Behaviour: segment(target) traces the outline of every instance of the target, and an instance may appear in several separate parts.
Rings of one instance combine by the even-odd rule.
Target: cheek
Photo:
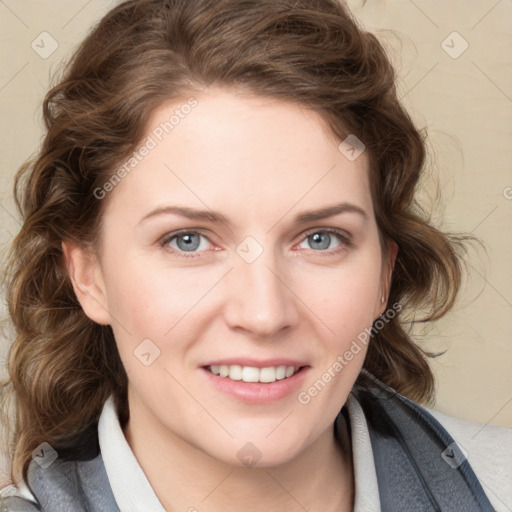
[[[171,268],[165,265],[149,265],[144,263],[142,258],[133,258],[129,265],[112,267],[107,285],[109,301],[109,309],[113,318],[113,330],[123,364],[134,382],[143,375],[142,386],[158,384],[159,369],[172,367],[175,362],[186,360],[187,351],[194,342],[199,339],[212,319],[212,296],[208,293],[223,274],[219,269],[205,268]],[[148,369],[137,356],[149,352],[152,358],[157,356]]]
[[[174,325],[199,303],[216,277],[215,272],[201,268],[173,268],[159,262],[152,261],[148,258],[138,257],[131,257],[108,269],[108,280],[106,284],[110,312],[120,321],[124,321],[128,331],[134,331],[140,335],[153,335],[159,338],[163,337]]]
[[[373,323],[376,311],[376,301],[378,296],[380,284],[380,259],[373,257],[370,257],[341,265],[337,268],[319,269],[314,272],[304,273],[296,281],[297,296],[301,299],[324,326],[326,332],[330,332],[333,343],[347,342]]]
[[[129,279],[118,273],[109,282],[109,301],[112,315],[115,319],[113,323],[114,334],[122,362],[133,386],[139,390],[151,391],[161,386],[163,381],[169,381],[169,375],[163,371],[172,367],[172,361],[184,361],[190,341],[197,338],[202,325],[192,321],[194,314],[204,303],[198,304],[198,300],[205,294],[205,286],[202,286],[199,279],[192,279],[192,275],[172,269],[141,267],[135,265],[130,268]]]

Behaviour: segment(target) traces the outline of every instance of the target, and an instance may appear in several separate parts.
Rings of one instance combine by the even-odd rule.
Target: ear
[[[377,317],[381,315],[386,311],[389,294],[391,286],[393,272],[398,252],[398,246],[393,240],[388,242],[387,258],[383,265],[381,285],[379,289],[379,294],[378,301],[379,305]],[[382,302],[382,297],[385,300]]]
[[[65,260],[66,268],[76,295],[85,313],[90,319],[99,324],[106,325],[112,324],[111,317],[108,311],[108,304],[105,286],[99,260],[93,252],[74,241],[67,240],[62,242],[62,248]]]

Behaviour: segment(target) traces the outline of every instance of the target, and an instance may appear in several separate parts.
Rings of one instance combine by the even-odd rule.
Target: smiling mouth
[[[232,365],[211,365],[204,368],[214,375],[236,381],[242,381],[248,383],[272,383],[280,380],[284,380],[296,374],[303,367],[289,366],[283,365],[260,368],[248,366]]]

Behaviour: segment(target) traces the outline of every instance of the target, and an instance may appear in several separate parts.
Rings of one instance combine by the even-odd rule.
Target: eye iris
[[[179,249],[185,251],[190,252],[195,250],[199,247],[200,243],[200,239],[199,235],[195,234],[184,234],[177,237],[176,242]]]
[[[331,240],[331,236],[327,233],[315,233],[309,237],[309,244],[312,249],[327,249],[330,245]]]

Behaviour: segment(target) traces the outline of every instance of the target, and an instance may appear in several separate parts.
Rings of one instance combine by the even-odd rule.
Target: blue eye
[[[196,232],[184,232],[172,235],[163,241],[163,245],[171,248],[179,252],[197,252],[208,249],[210,247],[210,243],[206,237]]]
[[[311,249],[315,251],[329,251],[338,248],[341,244],[349,245],[349,241],[347,237],[342,234],[335,231],[323,230],[319,230],[307,235],[303,241],[299,246],[300,248]]]

